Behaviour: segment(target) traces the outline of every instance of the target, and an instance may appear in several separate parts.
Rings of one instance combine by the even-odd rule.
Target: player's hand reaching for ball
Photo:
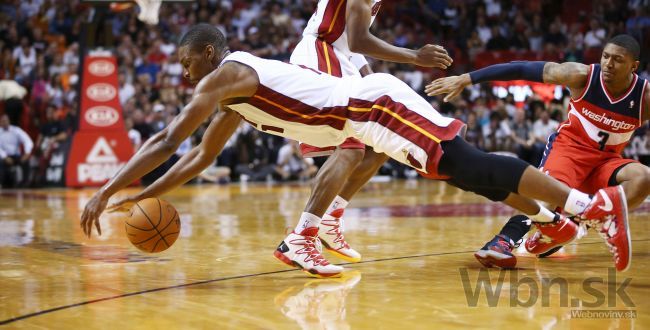
[[[416,56],[415,60],[413,64],[424,67],[433,67],[443,69],[447,69],[451,65],[453,61],[446,51],[442,46],[430,44],[427,44],[416,51]]]
[[[110,205],[109,205],[107,209],[109,213],[118,212],[128,212],[134,204],[135,205],[137,202],[143,198],[141,198],[137,196],[127,196],[115,202]]]
[[[428,96],[432,96],[444,94],[448,94],[444,98],[444,102],[448,102],[452,100],[462,92],[464,88],[472,84],[471,78],[468,74],[464,74],[459,76],[453,76],[442,78],[437,79],[429,84],[425,87],[425,91]]]
[[[80,225],[86,236],[90,238],[92,230],[93,225],[96,227],[98,235],[101,235],[101,229],[99,221],[99,217],[106,207],[109,197],[104,195],[104,194],[101,190],[96,193],[93,196],[87,203],[82,213]]]

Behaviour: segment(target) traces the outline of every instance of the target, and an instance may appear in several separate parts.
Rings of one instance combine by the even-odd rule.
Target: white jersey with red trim
[[[349,57],[353,54],[349,48],[347,37],[346,12],[347,0],[319,0],[316,11],[312,16],[303,32],[303,36],[312,36],[323,40],[332,45]],[[372,24],[381,6],[381,0],[372,0],[371,19]]]
[[[365,77],[349,76],[338,78],[306,67],[273,60],[262,59],[245,52],[236,52],[227,56],[220,65],[232,61],[244,64],[255,71],[259,79],[259,85],[255,94],[244,103],[230,104],[229,108],[237,112],[248,122],[256,128],[267,133],[282,136],[320,147],[338,145],[348,138],[353,137],[374,148],[376,152],[383,152],[392,158],[425,173],[429,173],[429,165],[436,163],[442,153],[438,142],[453,139],[465,125],[460,121],[442,116],[426,101],[399,79],[387,74],[372,74]]]
[[[631,138],[635,130],[642,125],[642,112],[644,108],[644,94],[648,81],[633,74],[633,80],[628,90],[618,98],[613,97],[608,91],[603,81],[601,68],[599,64],[591,64],[587,85],[581,95],[570,100],[568,118],[558,129],[559,135],[568,137],[577,144],[608,152],[621,153]]]

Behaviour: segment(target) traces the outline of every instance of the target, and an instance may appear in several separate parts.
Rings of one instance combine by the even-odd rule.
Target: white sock
[[[564,208],[565,211],[571,214],[575,215],[579,215],[584,211],[591,201],[591,199],[589,195],[579,191],[575,189],[572,189],[566,201]]]
[[[555,220],[556,214],[545,207],[544,207],[540,205],[540,210],[537,214],[531,215],[527,215],[529,218],[536,222],[547,223],[553,222]]]
[[[303,212],[301,215],[299,222],[296,227],[294,231],[296,233],[301,233],[305,228],[312,227],[318,227],[321,221],[321,218],[313,214],[307,212]]]
[[[328,208],[325,214],[327,215],[331,214],[334,210],[339,209],[345,209],[349,203],[348,201],[341,197],[337,195],[332,202]]]

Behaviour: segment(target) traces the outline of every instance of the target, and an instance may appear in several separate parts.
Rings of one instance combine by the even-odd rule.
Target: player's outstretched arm
[[[492,81],[529,80],[527,81],[550,83],[564,85],[568,87],[573,95],[578,95],[586,85],[589,72],[589,66],[581,63],[569,62],[564,63],[515,61],[513,62],[493,65],[458,76],[452,76],[438,79],[429,84],[425,87],[425,91],[429,96],[440,95],[446,95],[443,101],[447,102],[453,99],[463,91],[467,86],[478,83]]]
[[[121,202],[136,202],[143,199],[153,197],[157,197],[172,189],[177,187],[187,182],[198,175],[206,168],[211,165],[222,150],[228,140],[236,130],[241,121],[241,117],[236,112],[229,110],[223,110],[217,114],[208,127],[203,137],[202,142],[180,158],[178,162],[161,177],[138,194]],[[117,207],[120,203],[115,204]]]
[[[98,234],[101,235],[101,230],[99,222],[99,217],[104,210],[110,197],[117,192],[152,170],[168,159],[178,147],[215,109],[215,100],[210,98],[212,94],[205,91],[201,91],[199,86],[192,100],[184,109],[170,124],[163,134],[156,135],[151,143],[146,143],[109,182],[104,185],[91,199],[86,205],[81,217],[81,226],[85,234],[90,237],[92,226],[96,227]]]
[[[444,69],[451,65],[453,61],[442,46],[428,44],[417,50],[413,50],[394,46],[372,35],[369,30],[372,10],[369,0],[349,0],[347,3],[347,20],[346,18],[348,43],[351,51],[383,60],[400,63],[409,63],[425,67],[434,67]]]
[[[199,83],[191,101],[173,121],[169,126],[164,137],[159,137],[159,141],[146,146],[147,150],[137,153],[125,166],[122,170],[96,193],[86,205],[81,217],[81,227],[89,238],[94,225],[101,236],[99,217],[106,207],[108,200],[113,194],[149,172],[171,156],[182,142],[204,122],[216,109],[216,105],[221,103],[225,100],[244,97],[249,97],[255,93],[259,83],[257,75],[248,66],[230,62],[204,77]]]

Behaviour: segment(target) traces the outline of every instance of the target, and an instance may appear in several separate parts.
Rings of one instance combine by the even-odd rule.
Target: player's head
[[[637,70],[639,64],[640,48],[639,43],[630,35],[622,34],[614,37],[607,42],[603,50],[600,63],[603,71],[603,80],[606,82],[613,82],[626,81],[629,79],[629,75]]]
[[[184,69],[183,75],[190,83],[195,84],[205,76],[214,70],[219,64],[228,49],[225,36],[214,26],[207,24],[198,24],[191,27],[183,36],[180,41],[178,51],[180,62]]]

